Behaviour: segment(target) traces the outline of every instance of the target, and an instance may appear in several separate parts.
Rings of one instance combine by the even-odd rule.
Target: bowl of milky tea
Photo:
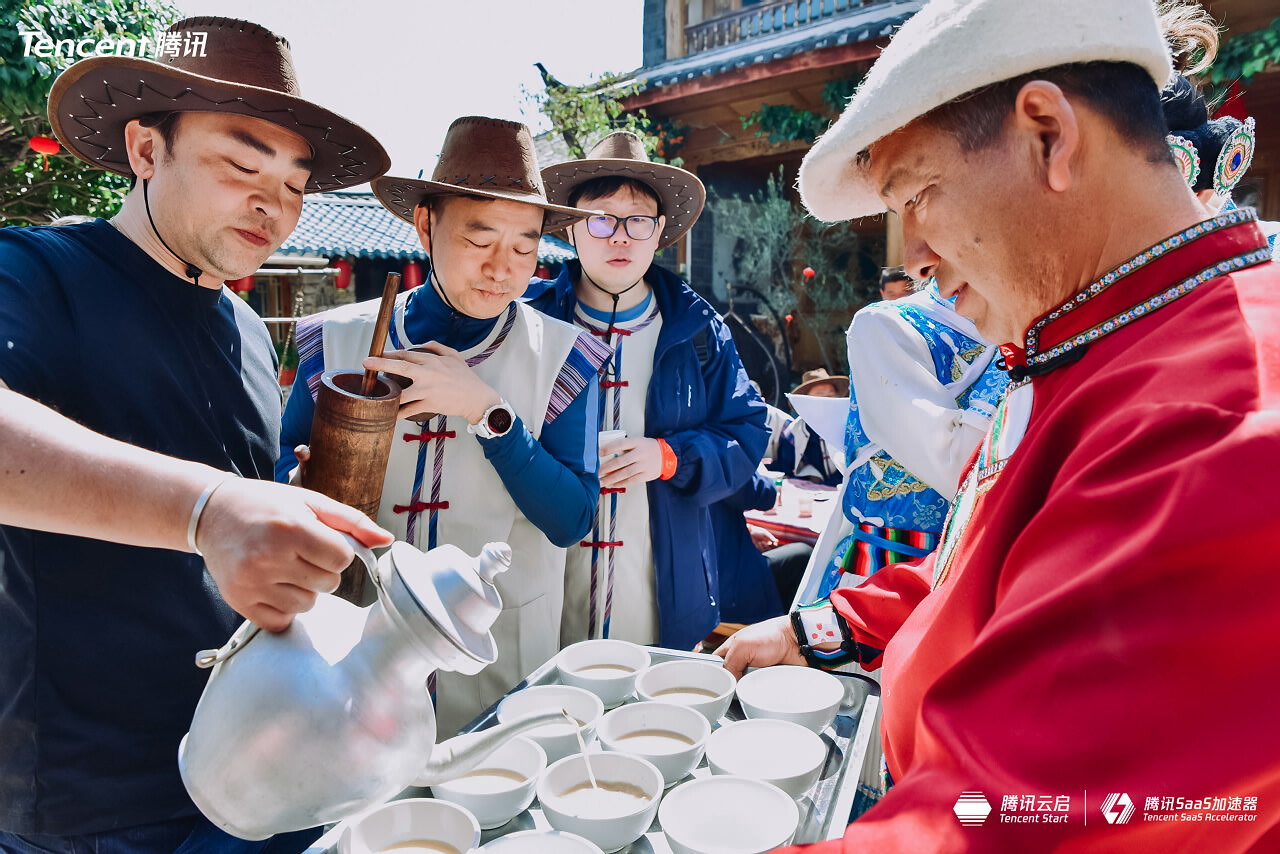
[[[538,800],[545,817],[553,828],[584,837],[606,852],[616,851],[639,839],[650,826],[656,813],[664,788],[663,776],[653,764],[640,757],[622,753],[592,752],[567,757],[551,765],[542,776],[537,787]]]
[[[682,705],[652,701],[643,701],[622,706],[605,714],[597,726],[597,737],[604,750],[640,756],[656,766],[668,787],[690,774],[702,758],[708,738],[711,734],[711,725],[699,711]]]
[[[534,796],[538,777],[547,766],[546,754],[538,743],[520,735],[507,741],[482,762],[479,767],[450,781],[431,786],[432,794],[437,798],[457,804],[469,810],[477,819],[482,830],[500,827],[529,807]]]
[[[486,844],[479,850],[488,854],[602,854],[600,848],[593,843],[577,835],[555,830],[529,830],[506,834]]]
[[[584,689],[565,685],[540,685],[522,689],[506,697],[498,707],[497,716],[500,723],[510,723],[545,711],[560,710],[566,714],[565,723],[549,723],[527,731],[522,734],[537,743],[545,751],[548,763],[582,751],[595,739],[596,723],[604,711],[602,701],[594,694]]]
[[[654,665],[636,679],[636,694],[643,700],[670,703],[687,706],[700,712],[711,724],[715,724],[725,713],[733,698],[737,679],[718,662],[695,660],[677,660]]]
[[[342,836],[340,847],[342,854],[465,854],[479,844],[481,833],[477,820],[468,810],[455,804],[431,798],[397,800],[380,806],[353,820]]]
[[[629,642],[611,639],[595,639],[572,644],[561,651],[555,659],[560,683],[589,690],[599,696],[606,709],[618,706],[633,692],[637,676],[649,668],[649,654],[644,648]]]

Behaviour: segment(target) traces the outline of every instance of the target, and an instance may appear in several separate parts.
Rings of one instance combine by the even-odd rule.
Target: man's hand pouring
[[[369,547],[388,546],[394,537],[358,511],[312,491],[286,485],[229,476],[217,484],[200,513],[193,539],[224,599],[233,609],[262,628],[279,632],[288,627],[294,615],[311,609],[319,593],[330,593],[338,587],[342,571],[352,562],[355,553],[342,535],[343,531]]]

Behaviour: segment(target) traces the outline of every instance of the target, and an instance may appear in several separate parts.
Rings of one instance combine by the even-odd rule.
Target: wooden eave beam
[[[650,107],[667,102],[725,89],[756,81],[805,70],[816,69],[878,57],[887,40],[877,41],[873,40],[818,49],[767,62],[757,63],[711,75],[645,90],[621,100],[625,109],[630,110]]]

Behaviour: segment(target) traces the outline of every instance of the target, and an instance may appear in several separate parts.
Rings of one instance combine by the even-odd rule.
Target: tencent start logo
[[[978,826],[983,824],[993,809],[981,791],[971,791],[962,793],[954,806],[953,810],[962,825],[971,826]]]
[[[1135,805],[1127,793],[1111,793],[1104,800],[1100,809],[1106,821],[1110,824],[1123,825],[1129,822],[1135,810]]]

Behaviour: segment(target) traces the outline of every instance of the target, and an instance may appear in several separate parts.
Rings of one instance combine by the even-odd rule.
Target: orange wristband
[[[660,448],[662,459],[662,463],[660,475],[660,480],[668,480],[673,477],[677,469],[678,461],[675,453],[668,443],[664,439],[658,438],[656,440]]]

